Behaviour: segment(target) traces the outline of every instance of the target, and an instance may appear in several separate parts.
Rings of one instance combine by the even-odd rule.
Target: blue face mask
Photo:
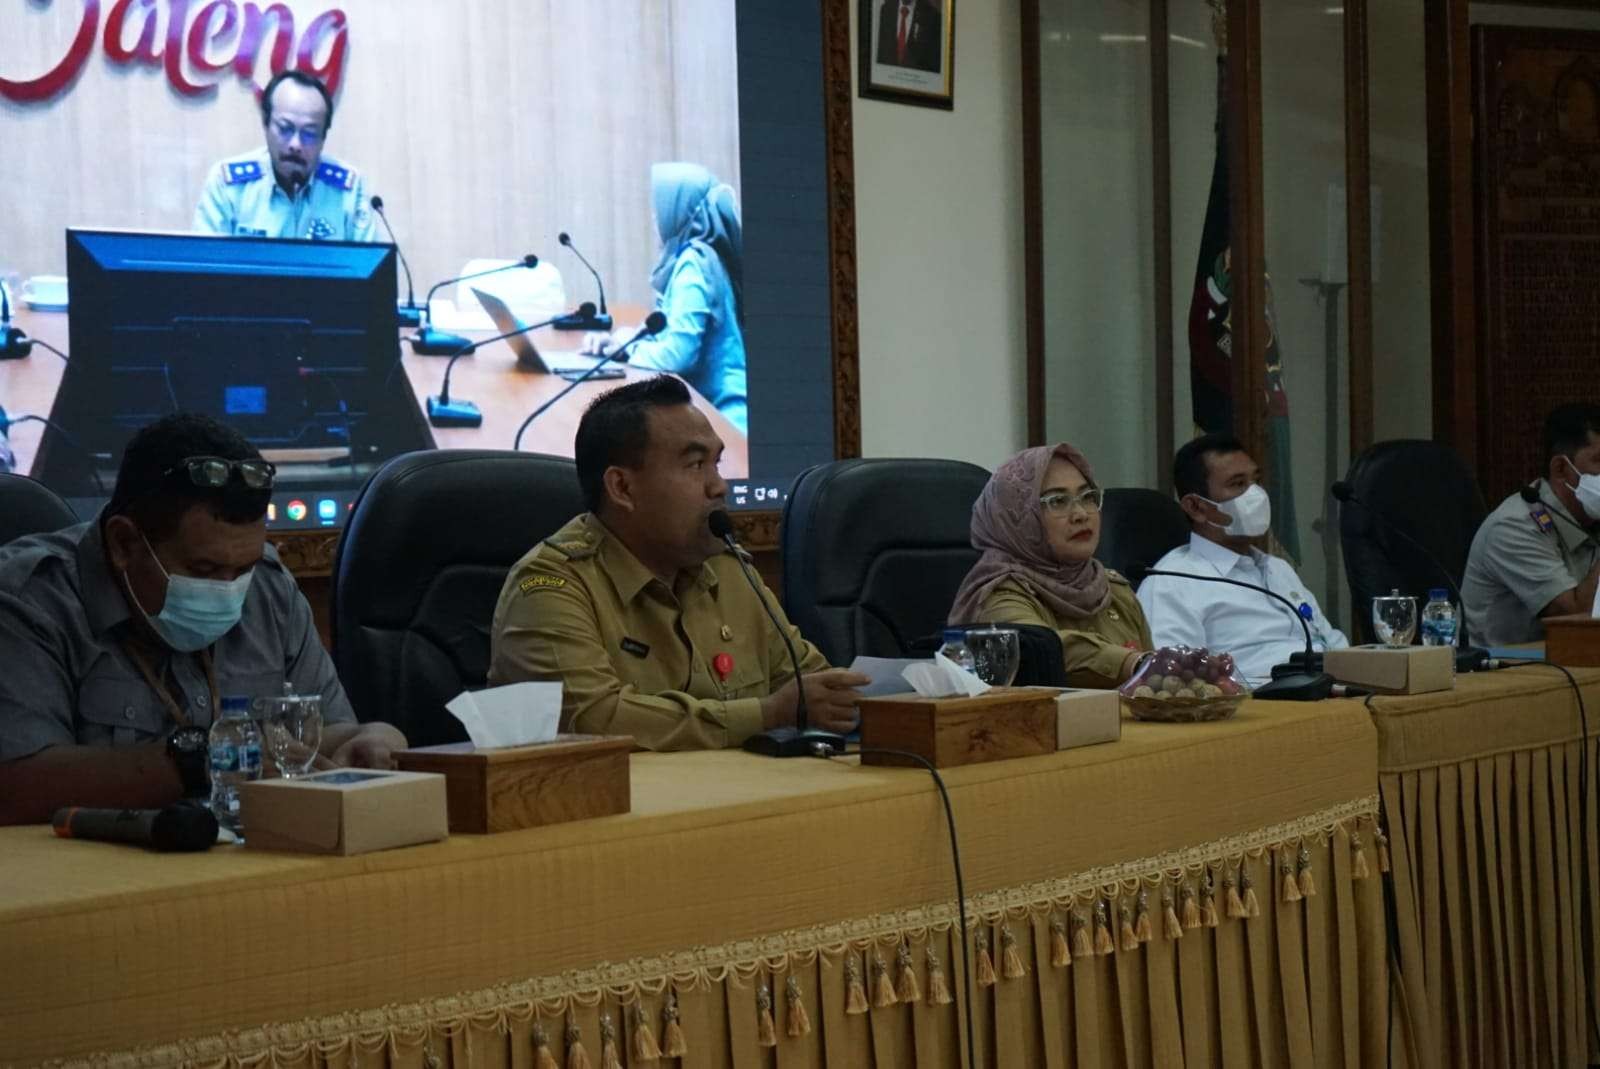
[[[167,581],[166,597],[161,612],[153,618],[142,608],[124,571],[123,579],[131,599],[153,629],[168,646],[180,652],[195,652],[209,647],[239,623],[254,571],[246,571],[231,581],[210,580],[168,574],[145,538],[146,547]]]

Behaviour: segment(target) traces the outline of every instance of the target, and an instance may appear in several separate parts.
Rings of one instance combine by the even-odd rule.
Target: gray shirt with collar
[[[107,566],[98,519],[50,534],[29,536],[0,547],[0,762],[22,758],[52,745],[73,744],[116,747],[161,740],[177,726],[166,704],[149,686],[121,644],[134,624],[120,581]],[[319,640],[308,603],[270,544],[255,569],[240,623],[213,646],[220,697],[280,694],[286,680],[297,693],[321,693],[326,723],[351,722],[355,717],[330,659]],[[164,663],[152,665],[195,726],[210,727],[210,690],[200,655],[172,652]]]
[[[1578,586],[1600,560],[1600,545],[1594,528],[1574,518],[1558,500],[1547,480],[1538,481],[1538,502],[1527,502],[1520,491],[1509,496],[1487,516],[1474,537],[1461,584],[1469,637],[1476,644],[1494,647],[1543,641],[1543,626],[1539,615],[1554,599]]]

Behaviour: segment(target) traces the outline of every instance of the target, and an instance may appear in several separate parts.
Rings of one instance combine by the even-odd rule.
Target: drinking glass
[[[1399,590],[1392,590],[1390,595],[1374,597],[1372,610],[1374,630],[1377,637],[1385,646],[1392,648],[1402,648],[1410,645],[1415,634],[1417,620],[1416,601],[1414,597],[1400,595]]]
[[[1001,627],[982,627],[967,630],[965,634],[966,644],[974,659],[974,671],[987,685],[1000,687],[1010,686],[1016,677],[1020,661],[1020,638],[1018,630]]]
[[[322,728],[321,696],[285,694],[256,700],[255,709],[262,722],[267,744],[282,776],[287,779],[306,775],[310,771],[318,752]]]

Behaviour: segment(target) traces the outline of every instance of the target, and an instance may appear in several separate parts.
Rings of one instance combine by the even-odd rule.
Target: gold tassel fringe
[[[1303,844],[1298,853],[1297,862],[1300,890],[1303,896],[1307,898],[1313,897],[1317,894],[1317,890],[1312,871],[1311,857],[1308,849]]]
[[[756,1000],[758,1011],[757,1042],[760,1047],[775,1047],[777,1043],[771,991],[767,982],[763,980],[757,991]]]
[[[679,1018],[677,997],[675,991],[669,991],[662,1010],[664,1024],[662,1042],[662,1056],[669,1058],[681,1058],[689,1052]]]
[[[982,987],[994,986],[997,979],[990,951],[989,937],[981,927],[976,935],[977,955],[976,973],[978,984]]]
[[[1141,888],[1138,896],[1136,918],[1134,929],[1136,940],[1141,943],[1146,943],[1151,941],[1153,937],[1152,923],[1149,914],[1148,892]]]
[[[1259,917],[1261,912],[1258,898],[1254,889],[1253,881],[1241,862],[1239,877],[1239,882],[1243,892],[1243,905],[1246,917]]]
[[[1301,889],[1295,875],[1293,865],[1285,858],[1280,864],[1279,868],[1282,879],[1282,900],[1289,903],[1297,902],[1302,899]]]
[[[1089,957],[1094,955],[1094,946],[1092,941],[1088,916],[1081,909],[1073,914],[1072,922],[1074,927],[1072,939],[1073,945],[1073,953],[1079,957]]]
[[[1227,916],[1236,919],[1241,919],[1247,916],[1245,905],[1240,896],[1234,875],[1230,874],[1224,877],[1225,898]]]
[[[846,996],[846,1014],[857,1015],[867,1013],[869,1008],[860,970],[853,953],[845,958]]]
[[[661,1052],[653,1033],[648,1017],[643,1010],[641,1003],[635,1002],[632,1007],[633,1027],[633,1061],[653,1061],[661,1058]]]
[[[1184,884],[1181,891],[1182,903],[1182,922],[1185,929],[1195,929],[1201,927],[1201,914],[1194,890],[1189,884]]]
[[[1352,880],[1363,880],[1369,878],[1370,873],[1362,837],[1359,833],[1355,833],[1351,836],[1352,862]]]
[[[532,1032],[536,1069],[559,1069],[551,1052],[547,1033],[541,1024],[536,1023]]]
[[[926,950],[929,974],[929,982],[928,1001],[930,1005],[950,1005],[953,1001],[940,959],[930,944]]]
[[[624,1069],[619,1054],[617,1043],[615,1025],[609,1013],[602,1013],[600,1020],[600,1029],[602,1040],[601,1063],[601,1069]]]
[[[1133,923],[1133,915],[1132,910],[1126,903],[1119,905],[1120,935],[1120,945],[1122,950],[1127,951],[1137,950],[1139,943]]]
[[[810,1035],[812,1028],[808,1013],[805,1008],[800,985],[792,973],[786,980],[786,999],[788,1011],[787,1034],[792,1038]]]
[[[1175,899],[1173,890],[1169,887],[1163,890],[1163,918],[1165,937],[1170,940],[1177,940],[1183,937],[1184,930],[1175,908]]]
[[[1003,951],[1002,960],[1003,975],[1008,979],[1017,979],[1027,974],[1020,957],[1016,937],[1009,926],[1003,926],[1001,934]]]
[[[1380,873],[1387,874],[1391,872],[1391,863],[1388,838],[1381,827],[1376,830],[1376,837],[1378,856],[1378,864]]]
[[[569,1017],[566,1026],[565,1035],[567,1046],[567,1058],[566,1069],[592,1069],[592,1064],[581,1039],[581,1029],[573,1018]]]
[[[1112,955],[1116,947],[1111,933],[1109,915],[1109,905],[1102,899],[1096,903],[1095,924],[1095,953],[1100,956]]]
[[[874,1005],[880,1009],[897,1004],[899,999],[894,987],[890,979],[888,966],[881,956],[875,954],[873,965]]]
[[[1050,923],[1051,937],[1050,943],[1051,951],[1051,967],[1060,968],[1070,966],[1072,958],[1069,948],[1065,921],[1058,917],[1053,917]]]
[[[921,989],[908,944],[902,942],[897,949],[898,991],[900,1001],[909,1004],[920,1002],[922,997]]]

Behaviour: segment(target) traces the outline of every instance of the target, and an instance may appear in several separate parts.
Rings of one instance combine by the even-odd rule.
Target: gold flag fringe
[[[615,1024],[609,1013],[603,1013],[600,1018],[600,1032],[602,1040],[601,1061],[601,1069],[623,1069],[623,1065],[619,1056]]]
[[[592,1069],[592,1063],[582,1042],[581,1035],[581,1029],[574,1018],[569,1014],[565,1030],[565,1038],[567,1046],[567,1058],[566,1069]]]
[[[846,1013],[850,1015],[867,1014],[869,1007],[862,981],[861,970],[853,952],[845,958],[844,970],[846,979]]]
[[[910,1005],[921,1001],[922,997],[921,987],[917,975],[908,943],[901,941],[896,948],[896,966],[898,971],[897,984],[897,992],[899,1000]]]
[[[1059,968],[1070,966],[1072,958],[1069,947],[1065,921],[1058,917],[1052,916],[1050,923],[1050,958],[1052,967]]]
[[[808,1035],[813,1031],[808,1013],[805,1008],[800,985],[795,976],[791,972],[786,981],[786,998],[788,1010],[787,1021],[787,1034],[792,1038]]]
[[[688,1046],[680,1023],[676,991],[669,991],[663,1005],[662,1013],[663,1019],[662,1056],[669,1058],[680,1058],[688,1053]]]
[[[1175,898],[1173,889],[1169,886],[1163,889],[1163,924],[1165,937],[1170,940],[1177,940],[1183,938],[1184,929],[1175,909]]]
[[[1313,877],[1311,856],[1308,848],[1303,843],[1298,852],[1296,865],[1298,871],[1300,891],[1303,896],[1307,898],[1314,897],[1317,893],[1316,885]]]
[[[661,1059],[661,1052],[649,1023],[649,1018],[639,1001],[633,1004],[632,1010],[634,1045],[633,1043],[634,1061],[652,1061]]]
[[[950,1005],[953,1001],[941,961],[931,944],[925,949],[929,972],[929,984],[928,1001],[930,1005]]]
[[[975,969],[977,982],[982,987],[993,986],[997,980],[990,951],[989,936],[981,926],[976,936],[977,957]]]
[[[1016,979],[1025,976],[1026,972],[1017,947],[1017,940],[1009,925],[1004,925],[1001,931],[1001,936],[1003,951],[1003,960],[1002,964],[1004,977],[1008,979]]]
[[[771,991],[765,979],[758,988],[756,998],[758,1011],[757,1038],[758,1045],[764,1047],[775,1047],[777,1042],[773,1011]]]
[[[895,1005],[899,1002],[899,997],[890,979],[888,965],[880,955],[876,955],[873,962],[874,1007],[883,1008]]]
[[[548,1036],[542,1024],[535,1024],[532,1034],[532,1040],[534,1047],[536,1069],[559,1069],[550,1049]]]

